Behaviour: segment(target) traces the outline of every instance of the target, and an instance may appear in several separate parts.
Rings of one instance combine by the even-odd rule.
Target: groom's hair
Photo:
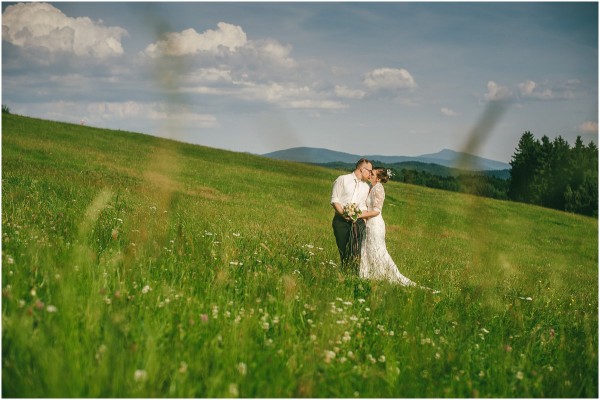
[[[366,163],[370,163],[370,161],[369,160],[365,158],[362,158],[358,160],[355,166],[355,170],[359,169],[363,165]]]

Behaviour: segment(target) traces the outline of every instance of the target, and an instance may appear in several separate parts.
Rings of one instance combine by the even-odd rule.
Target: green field
[[[390,182],[386,186],[387,248],[404,275],[421,284],[441,290],[441,294],[362,280],[341,271],[331,227],[332,209],[328,203],[332,183],[340,171],[197,146],[144,135],[2,115],[2,396],[15,397],[598,397],[598,220],[537,207]]]

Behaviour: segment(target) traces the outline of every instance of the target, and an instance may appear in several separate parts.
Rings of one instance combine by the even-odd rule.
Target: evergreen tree
[[[508,191],[508,195],[511,200],[531,203],[534,199],[534,195],[532,189],[536,172],[538,170],[540,147],[539,141],[527,130],[522,136],[518,144],[518,146],[509,164],[511,165],[510,176],[510,182]]]

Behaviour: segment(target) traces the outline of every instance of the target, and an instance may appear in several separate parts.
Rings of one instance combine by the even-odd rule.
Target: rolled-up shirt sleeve
[[[336,203],[340,203],[341,205],[341,199],[340,201],[343,191],[343,180],[341,176],[334,181],[332,189],[331,200],[331,204]]]

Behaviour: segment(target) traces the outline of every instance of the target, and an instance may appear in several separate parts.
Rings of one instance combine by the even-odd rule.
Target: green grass
[[[405,276],[421,284],[441,290],[439,295],[380,282],[366,282],[340,271],[331,225],[330,188],[339,171],[180,143],[143,135],[2,115],[2,394],[6,397],[598,397],[598,220],[517,203],[492,200],[391,182],[386,185],[387,248]]]

